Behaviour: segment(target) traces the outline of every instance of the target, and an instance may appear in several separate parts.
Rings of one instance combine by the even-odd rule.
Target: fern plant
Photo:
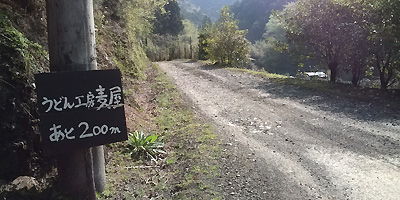
[[[135,133],[129,133],[128,140],[128,147],[127,149],[132,158],[141,158],[145,157],[148,158],[153,161],[157,162],[157,155],[166,153],[163,149],[162,151],[163,146],[164,146],[162,142],[157,141],[158,137],[158,135],[151,134],[147,136],[142,132],[135,131]]]

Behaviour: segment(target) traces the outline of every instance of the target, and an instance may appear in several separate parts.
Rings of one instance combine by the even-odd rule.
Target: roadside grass
[[[321,80],[308,80],[300,78],[284,76],[284,75],[275,74],[264,71],[255,71],[246,69],[230,68],[230,70],[239,71],[252,74],[258,76],[265,78],[275,82],[298,87],[314,91],[337,96],[355,99],[362,101],[380,100],[384,100],[387,104],[396,104],[400,99],[400,90],[386,90],[386,91],[376,88],[354,87],[353,85],[342,83],[332,83],[327,81]]]
[[[164,136],[169,154],[165,162],[174,174],[174,176],[171,180],[171,185],[174,199],[219,199],[220,194],[214,185],[213,177],[219,174],[218,167],[218,158],[220,154],[220,144],[210,125],[206,124],[198,123],[192,111],[185,103],[182,99],[182,95],[164,73],[157,68],[158,74],[155,85],[156,91],[160,91],[157,100],[159,105],[158,112],[159,114],[155,120],[161,134]]]
[[[153,93],[157,105],[152,123],[156,125],[154,131],[159,137],[164,144],[164,149],[168,154],[158,158],[157,163],[149,160],[135,160],[125,152],[126,142],[117,143],[108,145],[108,155],[109,160],[106,167],[107,185],[107,189],[102,193],[97,195],[98,199],[194,199],[221,199],[221,191],[218,191],[216,178],[220,173],[220,167],[217,163],[221,153],[221,144],[216,136],[213,132],[211,125],[200,123],[190,108],[182,99],[182,95],[164,73],[155,65],[151,70],[156,76],[147,76],[147,83],[151,83],[151,90],[148,91]]]

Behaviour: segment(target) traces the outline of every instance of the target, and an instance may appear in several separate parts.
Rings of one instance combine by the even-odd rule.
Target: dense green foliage
[[[146,46],[144,42],[151,36],[153,28],[153,24],[155,17],[155,13],[163,8],[166,2],[165,1],[151,0],[131,0],[109,1],[97,0],[99,1],[95,1],[95,21],[97,29],[98,29],[96,37],[97,43],[97,48],[99,56],[99,64],[101,68],[118,67],[125,73],[138,78],[144,78],[144,73],[143,72],[149,62],[149,61],[146,55]]]
[[[151,61],[158,61],[178,59],[184,58],[185,59],[197,59],[197,26],[190,21],[186,19],[182,21],[180,14],[180,9],[178,6],[177,2],[174,0],[164,6],[164,14],[160,15],[164,17],[158,17],[158,14],[156,14],[155,23],[155,28],[152,34],[146,39],[146,43],[145,47],[147,56],[149,57]],[[160,31],[157,24],[163,24],[163,31]]]
[[[285,33],[282,23],[272,16],[273,10],[282,10],[284,5],[289,1],[283,0],[248,0],[246,1],[238,1],[231,7],[232,11],[235,15],[235,19],[239,21],[238,27],[243,30],[248,30],[246,37],[251,43],[251,58],[254,58],[253,63],[257,66],[273,73],[297,75],[298,70],[298,64],[293,61],[288,52],[276,51],[276,43],[282,41],[286,42]]]
[[[179,37],[180,41],[180,45],[183,49],[180,51],[184,54],[179,56],[182,58],[189,59],[197,59],[198,51],[197,47],[198,39],[197,40],[198,32],[198,28],[192,23],[188,20],[184,20],[183,22],[184,26],[185,27],[181,36]]]
[[[229,7],[224,7],[221,11],[221,16],[217,24],[209,29],[206,34],[200,35],[200,38],[208,36],[205,49],[206,49],[207,56],[211,61],[218,62],[223,65],[232,66],[238,67],[247,64],[250,50],[248,41],[245,37],[247,31],[241,30],[238,29],[238,22],[233,20],[233,15],[229,11]]]
[[[378,70],[382,89],[385,89],[399,81],[400,75],[400,1],[394,0],[379,0],[373,1],[371,0],[364,3],[363,7],[369,8],[367,13],[370,20],[369,26],[367,27],[371,34],[368,39],[371,41],[372,60],[375,64],[374,67]]]
[[[164,4],[164,9],[162,10],[158,10],[155,15],[154,28],[154,29],[153,33],[163,35],[167,35],[167,34],[171,35],[176,36],[184,29],[182,21],[180,14],[180,9],[176,0],[169,0],[165,6]]]
[[[263,35],[263,39],[257,41],[251,45],[251,57],[256,60],[253,61],[257,66],[261,67],[269,72],[273,73],[284,74],[296,75],[298,72],[298,64],[294,62],[289,53],[277,51],[276,47],[277,43],[287,42],[285,35],[285,30],[283,24],[275,17],[272,15],[265,27],[266,32]]]
[[[253,43],[258,40],[262,40],[262,36],[265,31],[265,27],[266,23],[268,23],[272,10],[282,10],[284,5],[290,1],[286,0],[242,0],[244,1],[239,1],[234,4],[231,8],[232,11],[235,15],[235,19],[239,20],[239,28],[242,30],[248,30],[248,34],[247,34],[246,38]]]
[[[396,81],[398,75],[400,55],[399,50],[399,42],[400,38],[399,29],[400,25],[399,14],[400,2],[391,0],[385,1],[358,1],[336,0],[305,0],[290,4],[278,15],[285,25],[287,39],[295,45],[289,50],[298,54],[305,59],[312,59],[320,62],[322,66],[328,68],[331,73],[330,81],[335,82],[339,71],[352,70],[352,83],[356,86],[369,68],[375,68],[379,74],[382,89],[385,89]]]
[[[208,31],[206,27],[205,29],[201,30],[198,37],[199,43],[198,41],[199,56],[199,60],[207,60],[208,56],[208,54],[206,50],[207,49],[209,45],[208,46],[208,41],[207,39],[211,37],[211,35],[209,31]]]
[[[178,59],[196,59],[197,29],[191,22],[187,20],[183,20],[182,23],[184,28],[180,35],[176,36],[170,35],[169,34],[165,35],[152,34],[146,41],[146,53],[148,57],[151,61],[160,61]]]

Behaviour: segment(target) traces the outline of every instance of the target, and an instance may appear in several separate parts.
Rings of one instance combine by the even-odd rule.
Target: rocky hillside
[[[39,72],[48,71],[48,57],[45,50],[46,46],[46,29],[45,20],[44,1],[39,0],[33,1],[6,1],[0,3],[0,70],[0,132],[1,136],[0,143],[0,179],[7,181],[11,180],[21,175],[41,176],[52,167],[41,156],[41,149],[39,143],[40,140],[37,129],[38,116],[35,99],[33,74]]]

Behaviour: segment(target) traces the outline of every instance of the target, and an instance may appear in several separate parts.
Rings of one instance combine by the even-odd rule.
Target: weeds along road
[[[158,63],[160,68],[166,72],[174,81],[179,89],[189,98],[197,112],[205,116],[206,120],[213,124],[222,141],[225,153],[221,159],[223,171],[220,177],[216,177],[216,181],[226,199],[386,199],[400,199],[400,119],[399,110],[390,109],[385,106],[379,106],[372,102],[362,102],[314,92],[291,86],[286,86],[247,73],[201,65],[203,64],[180,61]]]

